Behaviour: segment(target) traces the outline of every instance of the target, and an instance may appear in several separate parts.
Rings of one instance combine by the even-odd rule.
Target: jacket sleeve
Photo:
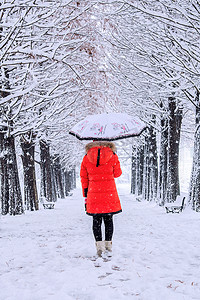
[[[114,157],[114,164],[113,168],[114,178],[116,178],[120,176],[121,176],[122,172],[120,165],[120,164],[117,154],[115,154]]]
[[[83,159],[81,166],[80,175],[81,179],[82,189],[83,197],[87,197],[87,194],[89,181],[87,169],[85,163],[85,159],[86,155]]]

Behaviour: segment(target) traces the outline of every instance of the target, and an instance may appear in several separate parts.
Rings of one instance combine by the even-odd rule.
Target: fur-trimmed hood
[[[115,154],[116,150],[116,147],[114,143],[113,142],[105,141],[96,141],[88,143],[85,147],[86,153],[88,153],[88,152],[91,148],[98,147],[109,147]]]

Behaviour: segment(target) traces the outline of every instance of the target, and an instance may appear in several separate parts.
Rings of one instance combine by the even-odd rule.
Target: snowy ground
[[[5,216],[0,218],[0,300],[42,300],[47,299],[52,300],[103,300],[117,299],[160,300],[187,300],[200,299],[200,214],[192,212],[189,208],[180,214],[166,214],[164,209],[152,203],[140,203],[133,200],[133,196],[129,194],[129,188],[119,187],[120,196],[124,213],[114,216],[115,226],[115,232],[113,242],[113,256],[111,260],[106,262],[99,258],[94,262],[95,249],[93,237],[91,231],[92,218],[84,214],[83,205],[80,189],[75,190],[73,196],[58,201],[54,210],[43,210],[15,217]]]

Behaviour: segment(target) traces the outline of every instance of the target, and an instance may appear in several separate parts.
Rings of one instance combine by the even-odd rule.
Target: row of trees
[[[190,202],[195,210],[200,205],[199,188],[199,98],[199,17],[200,8],[198,1],[178,0],[174,1],[158,0],[151,1],[111,0],[107,1],[27,0],[25,4],[20,0],[4,0],[1,4],[0,21],[0,66],[1,70],[0,81],[1,98],[0,103],[0,180],[2,209],[3,213],[17,214],[23,212],[23,203],[21,193],[19,175],[19,155],[22,159],[24,174],[24,199],[27,209],[38,209],[37,178],[35,171],[35,163],[39,163],[41,170],[41,184],[40,189],[41,199],[54,202],[56,198],[66,196],[69,190],[68,181],[69,173],[80,160],[78,153],[83,154],[81,144],[66,135],[72,125],[88,114],[112,110],[123,111],[140,116],[149,126],[149,133],[133,142],[132,175],[132,192],[149,200],[160,198],[161,203],[175,200],[180,191],[178,175],[179,146],[181,134],[193,126],[190,114],[196,113],[195,146],[193,167],[190,191]]]
[[[108,60],[112,74],[117,74],[121,104],[128,112],[138,114],[149,123],[150,129],[144,138],[136,141],[133,146],[132,167],[132,192],[148,200],[160,199],[160,203],[175,201],[180,192],[179,181],[179,149],[181,132],[188,131],[196,125],[194,141],[194,157],[189,196],[189,201],[194,209],[199,209],[200,203],[200,195],[199,190],[200,186],[199,149],[199,109],[200,105],[199,98],[199,51],[200,39],[199,32],[200,6],[198,1],[166,1],[162,0],[148,1],[128,1],[111,1],[104,3],[109,12],[108,29],[105,34],[110,43],[111,55],[108,55]],[[193,119],[188,117],[196,112],[196,124],[192,124]],[[185,118],[188,123],[182,127]]]
[[[40,159],[39,163],[41,172],[40,179],[40,195],[38,198],[38,185],[36,181],[35,156],[35,146],[34,142],[29,143],[21,140],[21,147],[22,151],[21,158],[23,166],[23,176],[24,180],[23,184],[24,188],[24,197],[22,198],[20,181],[19,178],[18,165],[16,156],[14,140],[13,138],[6,138],[11,144],[6,144],[3,142],[4,147],[3,151],[4,155],[1,159],[1,163],[0,167],[1,171],[1,212],[3,215],[8,214],[14,215],[23,213],[25,209],[33,211],[39,209],[39,198],[42,203],[47,202],[53,202],[57,201],[57,198],[64,198],[70,194],[70,191],[76,187],[76,179],[75,166],[64,166],[61,164],[59,155],[52,156],[50,153],[50,145],[45,141],[40,139]],[[6,149],[5,146],[9,146]]]
[[[81,146],[68,136],[69,128],[85,114],[89,105],[93,104],[93,111],[97,105],[98,99],[101,95],[100,87],[93,96],[92,92],[97,85],[105,85],[105,81],[101,81],[101,73],[96,66],[95,59],[98,49],[94,47],[95,41],[93,36],[90,32],[94,22],[89,12],[96,2],[90,1],[74,1],[62,0],[58,1],[38,0],[29,0],[25,2],[20,0],[5,0],[1,2],[0,11],[0,94],[0,191],[2,215],[9,213],[13,215],[23,213],[25,203],[26,209],[37,210],[39,198],[43,201],[54,201],[59,197],[66,197],[70,190],[75,184],[75,166],[78,159],[77,153]],[[24,183],[19,181],[19,169],[22,162],[23,168]],[[35,170],[35,164],[39,164],[41,172],[39,177]],[[102,111],[104,107],[103,102],[98,107]],[[38,197],[37,186],[40,186],[40,196]],[[24,186],[24,195],[20,192]],[[37,184],[40,178],[41,184]]]

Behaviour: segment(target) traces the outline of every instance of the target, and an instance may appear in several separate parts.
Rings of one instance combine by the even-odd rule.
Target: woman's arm
[[[87,197],[87,194],[89,181],[87,169],[85,163],[85,158],[84,156],[81,166],[80,174],[82,187],[83,197]]]
[[[115,154],[114,157],[114,167],[113,165],[114,178],[116,178],[120,176],[121,176],[122,172],[120,165],[120,164],[117,154]]]

